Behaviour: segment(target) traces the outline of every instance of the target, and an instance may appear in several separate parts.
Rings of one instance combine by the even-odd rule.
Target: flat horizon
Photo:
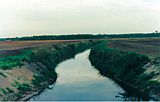
[[[82,35],[86,34],[93,35],[99,35],[97,34],[104,35],[112,35],[125,34],[144,34],[155,33],[153,32],[131,32],[129,33],[93,33],[95,34],[89,33],[82,33],[68,34],[36,34],[23,36],[19,36],[7,37],[1,37],[0,35],[0,39],[3,38],[9,38],[22,37],[26,37],[39,36],[53,36],[51,35],[55,36],[59,35],[57,36],[62,35]],[[24,35],[25,35],[25,34],[24,33]]]
[[[9,0],[0,1],[0,37],[10,37],[35,36],[49,34],[82,34],[86,33],[93,34],[111,34],[124,33],[149,32],[160,31],[160,0],[121,0],[121,2],[118,0],[66,0],[68,1],[60,0],[13,0],[15,1]]]

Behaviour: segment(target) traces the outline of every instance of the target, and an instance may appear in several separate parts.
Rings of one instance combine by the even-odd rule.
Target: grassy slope
[[[122,87],[128,91],[133,92],[133,90],[137,90],[135,91],[142,94],[144,93],[151,96],[152,95],[153,97],[153,94],[157,96],[153,98],[155,98],[158,99],[160,91],[160,83],[155,80],[150,80],[152,79],[158,74],[151,71],[150,73],[145,73],[146,71],[146,69],[142,67],[149,62],[150,62],[150,60],[147,56],[139,54],[132,52],[127,52],[113,49],[107,48],[105,43],[102,44],[92,49],[89,58],[90,60],[92,65],[96,67],[100,72],[103,75],[111,78],[121,85]],[[146,96],[142,97],[145,98],[145,97]],[[145,100],[147,100],[146,98]]]
[[[0,83],[0,100],[16,100],[25,96],[31,94],[37,90],[42,89],[50,84],[55,82],[57,77],[57,75],[55,72],[55,68],[57,64],[66,59],[74,57],[77,53],[81,52],[88,48],[94,44],[94,42],[81,42],[83,43],[76,42],[78,43],[72,43],[57,45],[51,45],[44,47],[42,47],[27,51],[21,54],[4,58],[0,61],[2,63],[0,69],[1,74],[0,75],[0,79],[3,83]],[[22,64],[20,69],[19,64],[19,63],[23,63]],[[12,63],[16,63],[17,64],[12,64]]]

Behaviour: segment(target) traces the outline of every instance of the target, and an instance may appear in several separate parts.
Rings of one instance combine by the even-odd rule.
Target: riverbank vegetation
[[[152,60],[145,55],[139,54],[132,52],[123,51],[112,49],[105,47],[107,46],[105,42],[103,44],[101,41],[89,40],[79,42],[72,42],[56,44],[52,44],[25,50],[20,51],[18,54],[10,56],[0,58],[0,79],[3,83],[0,83],[0,100],[26,100],[36,94],[38,94],[37,92],[45,88],[50,84],[54,83],[57,78],[57,74],[55,71],[56,66],[61,62],[67,59],[72,58],[77,54],[91,47],[93,47],[90,54],[89,58],[93,66],[94,66],[99,70],[101,74],[110,78],[116,81],[123,88],[129,92],[145,93],[145,97],[147,93],[148,96],[152,95],[157,99],[159,93],[160,87],[159,82],[155,81],[157,77],[154,77],[160,74],[157,72],[153,72],[153,69],[157,71],[159,67],[153,68],[152,67],[150,72],[146,66],[159,66],[159,59]],[[94,48],[93,45],[98,45]]]
[[[50,84],[56,81],[57,75],[55,71],[55,69],[58,64],[66,59],[72,58],[73,57],[78,53],[83,51],[87,49],[91,46],[91,43],[89,42],[86,43],[81,43],[71,44],[67,44],[55,45],[41,48],[34,50],[32,54],[30,55],[30,59],[29,61],[33,63],[37,63],[38,62],[44,64],[46,68],[44,72],[43,70],[41,73],[41,75],[35,75],[33,81],[32,80],[33,85],[40,87],[45,86],[44,84],[46,84],[41,82],[48,81],[47,83],[51,83]]]
[[[23,66],[23,65],[22,61],[23,63],[27,58],[28,60],[28,57],[31,53],[33,51],[29,50],[23,50],[20,54],[13,56],[9,56],[1,58],[0,59],[0,69],[7,70],[8,69],[12,69],[14,67],[19,66],[19,67]]]
[[[0,100],[24,100],[29,99],[24,97],[28,96],[32,97],[29,95],[36,92],[35,91],[43,90],[44,88],[48,87],[49,84],[53,84],[56,80],[57,78],[57,74],[55,71],[56,66],[61,62],[67,59],[72,58],[78,53],[79,53],[89,48],[93,45],[97,44],[99,42],[89,41],[84,41],[82,42],[76,42],[72,43],[62,44],[55,45],[55,44],[27,50],[21,51],[23,52],[19,54],[14,56],[9,56],[1,58],[0,63],[0,67],[1,73],[0,77],[3,82],[4,80],[6,86],[0,84],[1,89],[0,94],[1,99]],[[22,67],[20,69],[19,65],[20,66]]]
[[[148,100],[149,95],[150,96],[153,96],[154,98],[159,100],[160,87],[160,83],[159,82],[155,80],[150,80],[153,79],[158,73],[151,72],[149,73],[145,73],[147,69],[143,66],[147,64],[152,61],[145,55],[139,54],[138,53],[122,51],[117,49],[111,49],[107,47],[106,43],[101,43],[101,44],[93,48],[92,49],[90,54],[89,57],[90,60],[92,65],[96,67],[95,68],[99,70],[100,74],[101,74],[110,78],[117,82],[119,85],[132,95],[137,94],[141,95],[141,96],[144,100]]]

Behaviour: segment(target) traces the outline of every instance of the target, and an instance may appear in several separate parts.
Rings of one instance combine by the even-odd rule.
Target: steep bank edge
[[[1,95],[1,99],[0,100],[26,100],[37,94],[49,85],[55,82],[57,78],[57,74],[55,73],[55,69],[58,64],[63,61],[70,58],[74,57],[76,54],[81,52],[89,48],[93,45],[94,45],[99,42],[93,41],[85,41],[81,42],[71,43],[55,45],[50,45],[43,47],[37,48],[32,50],[32,53],[31,53],[23,58],[22,62],[22,66],[14,66],[13,68],[9,68],[4,70],[1,70],[0,68],[1,74],[0,78],[3,79],[2,85],[4,86],[0,88],[2,93]]]
[[[149,58],[147,56],[131,52],[126,52],[118,50],[112,49],[107,48],[106,45],[107,47],[106,43],[103,43],[96,47],[92,48],[91,52],[89,56],[91,63],[95,68],[99,70],[100,74],[101,74],[112,79],[117,83],[125,90],[130,94],[134,95],[135,94],[140,95],[143,99],[144,100],[148,100],[149,96],[150,97],[156,100],[160,100],[160,94],[159,96],[160,90],[160,84],[158,81],[154,80],[152,80],[156,75],[158,73],[151,72],[147,74],[145,73],[147,69],[143,66],[147,64],[150,62],[151,62]]]
[[[55,46],[49,46],[45,48],[41,48],[34,50],[30,57],[30,61],[33,63],[37,63],[38,62],[43,64],[46,68],[45,70],[41,72],[41,75],[34,75],[34,80],[33,78],[32,83],[34,87],[34,90],[36,87],[37,91],[30,95],[29,95],[17,100],[27,100],[35,95],[39,94],[42,91],[46,88],[49,86],[47,85],[54,84],[52,83],[56,82],[57,77],[57,73],[55,71],[56,66],[61,62],[67,59],[72,58],[77,54],[84,51],[94,45],[98,43],[97,41],[93,42],[94,41],[91,41],[87,42],[83,42],[67,44],[63,44]]]

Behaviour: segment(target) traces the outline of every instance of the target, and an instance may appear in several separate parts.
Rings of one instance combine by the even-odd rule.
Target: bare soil
[[[117,39],[109,39],[107,46],[110,48],[119,49],[125,51],[129,51],[136,52],[142,54],[149,55],[147,56],[155,57],[160,56],[160,38],[133,38],[135,39],[131,38],[133,39],[121,38],[121,39],[119,38]]]
[[[67,43],[74,42],[78,42],[81,40],[37,40],[33,41],[0,41],[0,57],[2,57],[10,55],[15,55],[21,52],[21,50],[26,49],[38,47],[52,44],[56,44]]]

